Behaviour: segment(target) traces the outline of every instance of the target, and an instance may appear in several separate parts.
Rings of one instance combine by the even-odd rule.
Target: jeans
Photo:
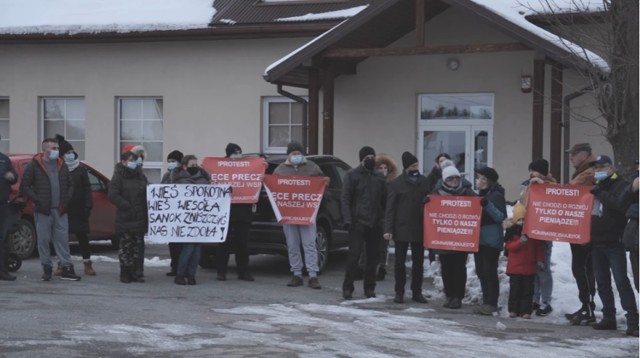
[[[395,263],[394,267],[395,281],[395,292],[398,294],[404,294],[405,290],[406,276],[406,269],[405,264],[408,248],[410,245],[412,254],[411,289],[415,295],[422,292],[424,257],[424,251],[423,242],[401,242],[395,241]]]
[[[622,307],[627,313],[626,315],[629,325],[638,325],[638,312],[634,294],[631,285],[627,276],[627,265],[625,251],[621,243],[608,245],[593,245],[592,252],[592,256],[593,270],[597,284],[597,288],[599,296],[603,304],[603,319],[610,319],[615,320],[615,315],[616,311],[614,297],[611,284],[611,275],[613,274],[614,279],[619,294]]]
[[[499,298],[499,284],[497,268],[500,250],[486,246],[480,246],[478,252],[474,254],[476,273],[480,281],[483,295],[483,303],[497,308],[498,296]]]
[[[302,256],[304,253],[304,262],[310,277],[316,277],[319,270],[318,265],[316,238],[317,233],[315,224],[307,225],[302,225],[284,224],[283,228],[286,239],[290,269],[294,276],[302,276],[303,261]],[[300,252],[302,247],[303,253]]]
[[[237,269],[239,274],[248,272],[249,255],[248,252],[248,243],[250,223],[246,222],[237,222],[231,221],[229,227],[229,234],[226,241],[218,246],[216,253],[216,261],[218,273],[226,274],[231,248],[233,248]]]
[[[553,279],[550,266],[551,262],[550,261],[552,252],[553,242],[549,241],[544,241],[544,270],[539,269],[534,281],[533,302],[540,304],[550,304],[553,287]]]
[[[353,292],[354,288],[354,283],[359,259],[364,249],[366,257],[364,275],[364,291],[374,291],[376,284],[375,278],[377,266],[379,261],[379,257],[380,251],[379,247],[382,234],[382,226],[369,227],[357,222],[349,232],[349,248],[346,271],[343,283],[343,291],[349,291]]]
[[[198,265],[199,264],[201,248],[201,243],[183,243],[182,248],[179,259],[177,270],[177,276],[195,276]]]
[[[63,267],[73,267],[70,256],[68,236],[68,218],[66,214],[60,215],[58,209],[51,209],[51,215],[45,215],[40,213],[34,212],[40,261],[42,265],[52,267],[50,244],[53,243],[54,248],[59,260],[61,261]]]
[[[441,265],[441,272],[445,294],[447,298],[453,298],[464,299],[466,289],[467,271],[466,265],[467,259],[467,252],[456,252],[454,253],[442,253],[438,255]]]

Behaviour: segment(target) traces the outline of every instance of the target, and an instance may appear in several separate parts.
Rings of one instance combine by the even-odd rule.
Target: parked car
[[[12,223],[9,233],[9,240],[10,250],[23,259],[27,258],[34,254],[37,246],[37,237],[34,222],[32,203],[18,193],[25,166],[33,159],[33,154],[8,154],[14,168],[18,174],[19,179],[17,183],[12,186],[11,200],[16,211],[12,217]],[[83,162],[88,172],[92,191],[93,207],[90,218],[90,230],[89,240],[111,240],[115,245],[117,241],[114,230],[115,214],[115,206],[108,201],[107,191],[109,179],[91,166]],[[70,240],[76,240],[72,235]]]
[[[326,191],[317,215],[316,221],[317,227],[316,244],[318,251],[318,263],[320,271],[324,268],[329,260],[330,252],[348,247],[348,233],[344,228],[340,207],[340,200],[343,178],[350,166],[338,158],[328,155],[311,155],[306,158],[317,164],[330,179],[330,183]],[[287,255],[287,248],[286,241],[281,224],[278,224],[266,192],[263,187],[261,191],[258,203],[254,205],[253,221],[251,226],[248,247],[250,254],[276,254]],[[218,244],[205,244],[202,248],[200,265],[205,268],[215,268],[215,251]],[[279,164],[286,160],[286,155],[261,155],[267,160],[268,166],[265,174],[271,174]]]

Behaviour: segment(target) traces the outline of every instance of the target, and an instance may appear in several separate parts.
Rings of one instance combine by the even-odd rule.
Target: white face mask
[[[143,159],[142,157],[138,157],[136,160],[137,165],[140,166],[143,164]]]

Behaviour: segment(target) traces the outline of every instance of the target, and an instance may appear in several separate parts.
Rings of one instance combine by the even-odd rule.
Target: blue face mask
[[[64,160],[67,162],[73,162],[76,158],[76,157],[75,153],[68,153],[64,155]]]
[[[230,158],[242,158],[242,154],[232,154],[231,153]]]
[[[142,157],[138,157],[136,160],[137,165],[140,166],[143,164],[143,159]]]
[[[167,165],[167,169],[170,170],[170,171],[175,169],[178,165],[178,163],[176,162],[169,162]]]
[[[49,158],[53,160],[57,159],[59,156],[59,150],[52,150],[51,149]]]
[[[292,155],[290,159],[291,164],[296,165],[297,165],[301,164],[303,160],[303,156],[301,155]]]
[[[127,164],[127,166],[128,168],[133,170],[137,168],[138,164],[135,162],[128,161]]]
[[[601,181],[607,178],[608,176],[608,171],[597,171],[596,173],[595,171],[594,177],[597,181]]]

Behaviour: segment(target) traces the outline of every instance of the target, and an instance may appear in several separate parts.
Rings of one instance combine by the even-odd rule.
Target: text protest
[[[529,187],[529,192],[525,222],[523,230],[529,237],[541,240],[558,241],[581,244],[588,243],[590,239],[591,213],[593,204],[593,197],[588,186],[540,184],[534,184]]]
[[[325,177],[288,176],[265,175],[264,184],[274,212],[279,223],[288,224],[309,225],[314,223],[320,206],[325,188]]]
[[[457,196],[447,196],[429,195],[430,200],[424,207],[424,246],[428,248],[436,249],[471,252],[477,252],[479,247],[480,224],[482,208],[480,204],[481,197]]]
[[[231,198],[231,189],[230,185],[188,184],[152,184],[147,187],[148,215],[148,239],[152,242],[160,243],[175,242],[196,242],[219,243],[225,241],[228,229]]]
[[[264,158],[259,157],[227,158],[205,157],[202,165],[210,174],[210,180],[212,184],[229,185],[233,188],[232,197],[232,203],[257,203],[266,168],[266,163]]]

